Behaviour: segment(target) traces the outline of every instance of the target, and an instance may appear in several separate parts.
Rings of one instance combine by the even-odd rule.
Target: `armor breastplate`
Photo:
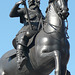
[[[36,10],[32,10],[28,9],[29,16],[30,20],[30,22],[39,22],[39,20],[38,16],[39,16],[37,11]],[[20,16],[20,23],[24,23],[28,22],[27,14],[26,13],[22,16]],[[39,14],[40,14],[40,13],[39,12]]]
[[[28,13],[29,11],[29,17],[31,22],[39,22],[38,16],[38,12],[35,10],[30,10],[29,8]],[[26,20],[27,23],[28,21],[27,14],[25,14],[24,17]]]

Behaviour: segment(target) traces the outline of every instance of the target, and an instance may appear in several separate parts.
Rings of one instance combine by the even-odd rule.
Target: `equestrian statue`
[[[46,16],[44,17],[40,9],[40,0],[28,0],[29,9],[28,7],[27,9],[26,1],[24,0],[20,0],[22,1],[17,2],[12,9],[9,16],[12,18],[15,17],[20,17],[20,23],[24,24],[24,25],[13,40],[12,42],[14,47],[14,49],[9,51],[3,55],[0,59],[0,75],[47,75],[51,74],[52,71],[55,70],[55,75],[71,75],[69,71],[67,70],[67,66],[69,59],[70,55],[69,50],[70,46],[68,40],[69,37],[67,32],[68,28],[68,26],[65,22],[68,24],[67,18],[69,14],[68,4],[68,0],[49,0],[49,4],[46,10]],[[19,5],[23,4],[24,8],[20,8]]]

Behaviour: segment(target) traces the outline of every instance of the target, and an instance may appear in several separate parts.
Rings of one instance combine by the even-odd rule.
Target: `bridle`
[[[65,18],[69,15],[68,11],[68,8],[63,5],[65,4],[66,5],[67,5],[67,1],[69,0],[65,0],[63,3],[61,0],[55,0],[52,2],[55,10],[58,15],[59,16],[63,19],[67,19]],[[66,13],[64,16],[63,11],[66,11],[67,15]],[[63,6],[65,7],[63,9],[62,6]],[[60,1],[59,3],[57,2]]]

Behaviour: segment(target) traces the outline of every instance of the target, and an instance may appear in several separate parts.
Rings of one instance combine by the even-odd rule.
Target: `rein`
[[[42,24],[42,29],[46,34],[52,34],[52,33],[58,32],[61,35],[62,35],[61,32],[57,31],[57,28],[61,28],[62,25],[62,23],[61,23],[61,26],[56,26],[46,22],[46,23],[43,21],[43,19],[42,19],[42,15],[40,19],[40,21],[39,24]],[[55,31],[52,32],[48,32],[44,29],[44,24],[49,24]],[[66,38],[69,39],[69,36],[67,32],[68,29],[68,20],[67,19],[65,21],[67,24],[65,27]],[[53,4],[54,5],[54,4]],[[54,7],[55,7],[55,6]],[[58,15],[59,16],[59,15]]]
[[[69,38],[69,36],[67,32],[68,30],[68,22],[67,18],[65,22],[67,23],[67,24],[65,28],[66,36],[68,40]]]
[[[48,24],[56,31],[50,32],[46,32],[43,26],[43,31],[48,34],[51,34],[55,32],[59,32],[57,30],[57,27],[60,28],[59,26],[56,26],[49,23],[46,24]],[[61,36],[61,32],[58,33],[60,33]]]
[[[50,34],[55,33],[53,32],[57,32],[61,35],[61,32],[58,32],[57,29],[56,27],[60,28],[61,27],[53,25],[49,23],[46,24],[48,24],[56,31],[50,32],[46,32],[44,28],[44,24],[43,20],[41,20],[42,24],[42,29],[45,33]],[[67,18],[65,22],[67,23],[67,24],[65,28],[66,36],[67,39],[69,39],[69,36],[67,32],[68,30],[68,22]],[[42,18],[41,17],[41,19],[42,19]]]
[[[40,15],[41,15],[39,23],[39,26],[42,25],[42,30],[47,34],[51,34],[56,32],[60,34],[61,35],[62,35],[61,32],[57,31],[57,28],[61,28],[62,24],[61,22],[61,26],[56,26],[46,22],[46,23],[43,21],[41,13]],[[44,24],[48,24],[56,31],[51,32],[47,32],[44,28]],[[66,19],[65,21],[67,24],[65,27],[66,38],[69,39],[69,36],[67,32],[68,28],[68,20]],[[55,3],[55,0],[53,1],[51,1],[51,3],[53,2],[53,5],[56,12],[58,15],[59,17],[59,14],[57,12],[58,11],[56,7],[55,6],[54,1]],[[50,4],[48,8],[47,7],[46,14],[47,12],[50,7]],[[56,0],[57,3],[58,0]],[[61,11],[60,10],[60,12],[61,12]],[[50,3],[50,2],[49,2],[49,3]]]

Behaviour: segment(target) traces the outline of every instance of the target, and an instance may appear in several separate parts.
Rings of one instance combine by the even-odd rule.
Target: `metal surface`
[[[21,23],[24,23],[25,26],[20,30],[13,42],[13,44],[16,49],[11,50],[5,54],[4,54],[0,60],[0,75],[49,75],[55,68],[55,75],[71,75],[69,71],[67,69],[67,65],[69,58],[70,55],[69,50],[69,46],[70,46],[66,36],[67,35],[66,33],[65,18],[66,20],[69,14],[68,11],[67,0],[50,0],[49,3],[49,5],[46,11],[46,15],[45,19],[41,19],[43,18],[43,16],[39,17],[39,15],[33,15],[33,13],[32,12],[37,12],[35,13],[37,14],[41,14],[41,13],[38,9],[38,13],[36,8],[35,10],[31,12],[30,10],[29,8],[28,12],[29,10],[30,21],[33,23],[30,23],[34,26],[34,30],[31,29],[28,24],[28,19],[27,21],[25,11],[26,10],[22,9],[19,11],[18,9],[20,2],[18,2],[19,4],[16,4],[12,10],[10,14],[11,17],[20,17],[21,19]],[[22,69],[20,70],[18,70],[17,65],[17,55],[16,51],[18,43],[19,44],[23,46],[28,46],[24,49],[22,46],[23,51],[28,50],[29,52],[27,53],[28,59],[26,63],[23,63]],[[31,3],[32,9],[34,4]],[[39,24],[40,26],[41,26],[39,30],[38,29]],[[29,39],[28,40],[28,42],[26,43],[27,40],[26,39]],[[31,2],[36,2],[32,0]],[[21,12],[21,11],[25,13],[24,14],[22,13]],[[24,40],[24,36],[26,38]],[[19,45],[18,49],[20,47]],[[40,25],[41,23],[42,25]],[[17,39],[17,43],[16,41]],[[20,42],[21,41],[23,42]],[[22,53],[22,50],[21,51]]]

